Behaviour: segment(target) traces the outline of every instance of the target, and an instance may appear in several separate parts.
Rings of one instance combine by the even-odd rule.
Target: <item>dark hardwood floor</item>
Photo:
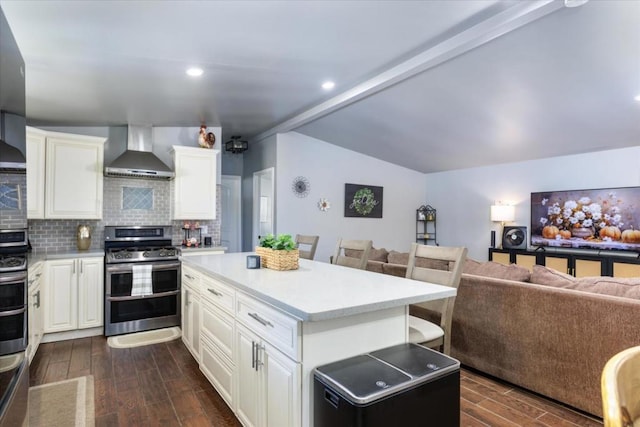
[[[105,336],[41,344],[30,368],[31,386],[87,375],[94,375],[96,427],[109,426],[208,426],[223,427],[240,425],[234,415],[203,375],[189,352],[180,340],[133,349],[115,349],[108,347]],[[602,426],[602,422],[508,384],[492,379],[463,368],[461,379],[461,427],[489,426],[493,427],[512,426],[587,427]]]

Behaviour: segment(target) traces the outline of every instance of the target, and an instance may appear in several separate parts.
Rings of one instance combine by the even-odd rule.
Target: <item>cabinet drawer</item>
[[[237,293],[237,301],[236,320],[241,322],[275,347],[296,361],[301,360],[298,353],[300,336],[300,326],[297,320],[282,313],[276,309],[269,306],[243,294]]]
[[[218,392],[229,406],[231,408],[233,408],[233,389],[234,385],[233,380],[233,370],[231,361],[221,354],[214,345],[205,338],[202,343],[202,356],[200,364],[200,369]]]
[[[202,333],[215,344],[220,350],[224,354],[231,359],[233,359],[233,328],[234,322],[233,317],[208,301],[204,300],[202,306]]]
[[[203,276],[201,285],[203,297],[224,310],[230,314],[234,314],[235,291],[227,285],[206,276]]]
[[[201,275],[196,271],[186,266],[182,266],[182,284],[183,284],[192,288],[195,290],[199,290],[201,278]]]

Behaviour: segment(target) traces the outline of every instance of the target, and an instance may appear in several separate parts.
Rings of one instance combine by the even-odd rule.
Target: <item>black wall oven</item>
[[[181,311],[180,297],[181,275],[181,265],[176,248],[170,246],[171,227],[165,226],[155,227],[105,227],[105,246],[106,250],[105,263],[105,335],[110,336],[180,325]]]

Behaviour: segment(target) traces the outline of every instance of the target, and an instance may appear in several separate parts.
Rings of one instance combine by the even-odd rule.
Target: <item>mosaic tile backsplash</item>
[[[123,178],[114,178],[104,177],[103,219],[99,221],[81,220],[28,220],[29,236],[34,252],[60,251],[76,249],[76,230],[78,225],[83,224],[89,225],[91,229],[91,250],[103,248],[104,238],[104,227],[118,225],[171,225],[173,229],[172,244],[180,245],[184,236],[182,231],[183,221],[171,221],[171,183],[167,181],[159,181]],[[152,192],[153,196],[152,204],[148,205],[146,201],[123,202],[123,195],[132,190],[122,190],[125,188],[133,189],[141,194]],[[200,220],[200,225],[208,228],[208,234],[216,244],[220,241],[220,220]],[[220,218],[221,207],[220,202],[220,185],[218,185],[216,202],[217,218]],[[124,209],[125,205],[129,207],[136,205],[144,208]],[[145,198],[144,194],[141,199]]]
[[[0,228],[8,229],[11,228],[27,228],[26,211],[26,174],[0,173]]]

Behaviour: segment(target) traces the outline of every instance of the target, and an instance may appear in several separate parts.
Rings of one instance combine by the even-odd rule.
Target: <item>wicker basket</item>
[[[281,271],[298,269],[299,251],[300,250],[296,249],[290,251],[282,250],[275,250],[270,248],[256,247],[255,251],[261,258],[261,266],[267,268]]]

